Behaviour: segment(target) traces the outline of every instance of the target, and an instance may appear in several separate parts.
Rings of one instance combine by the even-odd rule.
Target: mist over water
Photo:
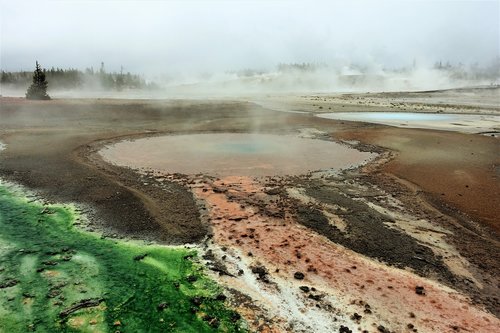
[[[500,75],[500,44],[499,1],[229,1],[23,1],[1,0],[1,69],[7,71],[32,70],[36,59],[47,69],[54,67],[98,70],[103,62],[109,72],[141,74],[146,82],[156,82],[158,90],[137,89],[118,92],[86,82],[78,89],[51,88],[55,97],[106,97],[115,96],[122,97],[223,96],[270,93],[419,90],[449,88],[462,86],[498,84]],[[24,95],[21,88],[2,84],[2,95]]]
[[[133,141],[123,141],[106,147],[99,152],[105,160],[118,165],[136,168],[149,168],[163,172],[171,173],[196,174],[201,173],[220,176],[258,176],[281,175],[298,175],[313,171],[323,170],[336,171],[356,166],[367,162],[375,157],[374,153],[362,152],[334,142],[296,137],[288,135],[219,133],[220,134],[201,134],[162,136],[149,138],[144,138]]]

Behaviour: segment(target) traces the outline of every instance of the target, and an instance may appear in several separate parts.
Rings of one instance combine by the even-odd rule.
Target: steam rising
[[[1,1],[1,69],[8,71],[31,70],[36,58],[46,67],[97,69],[103,61],[110,71],[120,72],[122,65],[125,71],[143,75],[147,81],[158,83],[160,90],[148,95],[228,94],[283,92],[366,91],[434,89],[470,85],[498,83],[500,72],[500,44],[499,1],[205,1],[36,1]],[[293,65],[307,64],[308,68],[301,68]],[[89,94],[97,92],[93,88],[87,90]],[[3,95],[10,90],[3,87]]]

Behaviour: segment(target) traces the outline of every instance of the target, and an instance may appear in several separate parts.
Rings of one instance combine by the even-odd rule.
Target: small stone
[[[352,333],[352,329],[351,331],[348,327],[341,325],[339,329],[339,333]]]
[[[322,297],[321,295],[316,295],[310,294],[309,293],[308,298],[316,301],[320,301]]]
[[[133,258],[134,261],[140,261],[144,259],[147,255],[148,254],[140,254],[142,255],[138,255]]]
[[[354,313],[351,317],[352,320],[358,321],[363,317],[357,313]]]
[[[416,286],[415,289],[416,294],[420,295],[424,295],[426,294],[425,290],[423,286]]]
[[[304,279],[305,275],[301,272],[295,272],[294,274],[294,278],[298,280],[300,280]]]
[[[379,325],[377,328],[378,331],[384,333],[390,333],[390,331],[386,329],[383,325]]]
[[[267,283],[270,282],[268,276],[267,278],[268,273],[267,269],[263,266],[254,266],[252,267],[251,268],[253,273],[257,275],[258,275],[260,280]]]
[[[300,286],[299,289],[300,289],[304,292],[306,292],[306,293],[310,291],[310,288],[307,286]]]

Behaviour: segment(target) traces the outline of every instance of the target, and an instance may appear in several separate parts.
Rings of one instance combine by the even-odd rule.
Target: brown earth
[[[402,268],[410,268],[420,275],[454,286],[499,317],[500,309],[499,280],[500,272],[499,243],[500,221],[499,143],[497,138],[448,132],[396,128],[384,126],[320,119],[308,114],[272,112],[249,102],[213,101],[73,100],[31,101],[14,98],[0,98],[0,141],[8,145],[0,154],[0,177],[17,182],[39,191],[50,200],[81,203],[97,218],[91,220],[110,234],[175,243],[201,241],[206,234],[217,231],[217,225],[209,225],[200,215],[201,208],[189,184],[176,181],[155,182],[154,178],[105,163],[94,153],[105,144],[126,138],[151,135],[211,132],[241,132],[296,133],[298,129],[314,128],[325,132],[337,140],[357,140],[359,149],[386,152],[378,162],[345,176],[345,180],[376,186],[400,200],[410,213],[453,232],[445,237],[471,263],[469,270],[482,287],[461,277],[457,278],[444,267],[441,259],[424,246],[405,234],[385,227],[386,219],[356,200],[371,198],[371,194],[359,190],[350,198],[343,196],[319,183],[302,178],[287,180],[291,187],[302,187],[310,197],[318,201],[318,205],[293,205],[283,201],[265,215],[279,219],[291,214],[316,233],[324,236],[333,244],[340,244],[359,253]],[[328,227],[320,228],[325,213],[321,206],[332,202],[351,209],[352,214],[344,214],[348,227],[345,235],[332,232]],[[312,236],[296,235],[301,241],[294,246],[307,246]],[[345,111],[341,104],[336,104],[331,111]],[[374,221],[373,228],[366,229],[365,221]],[[392,242],[400,247],[384,248]],[[377,244],[376,239],[383,239],[386,244]],[[299,234],[302,227],[294,226]],[[291,237],[285,232],[282,239]],[[323,246],[330,249],[331,243]]]
[[[346,131],[336,135],[337,138],[349,140],[355,139],[370,144],[386,148],[396,152],[398,157],[383,166],[383,171],[389,173],[412,183],[421,188],[431,201],[441,206],[448,205],[447,211],[456,215],[467,214],[469,218],[493,229],[498,237],[500,230],[499,218],[500,214],[500,148],[498,139],[477,135],[470,135],[452,132],[410,129],[400,129],[392,128],[376,128],[365,130]]]

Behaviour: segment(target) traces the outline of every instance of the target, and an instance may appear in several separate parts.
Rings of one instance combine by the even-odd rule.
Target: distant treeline
[[[414,60],[413,64],[402,67],[394,68],[383,68],[373,64],[353,63],[346,64],[338,63],[332,63],[328,64],[324,63],[280,63],[275,67],[276,72],[284,74],[290,73],[294,74],[309,73],[336,73],[339,75],[358,76],[374,74],[374,71],[379,74],[382,70],[384,73],[409,74],[415,70],[426,69],[422,67]],[[500,79],[500,57],[496,57],[486,64],[472,63],[473,64],[453,63],[449,61],[436,61],[432,69],[442,72],[451,79],[462,80],[489,80],[494,81]],[[227,73],[234,74],[240,77],[251,77],[265,74],[270,72],[264,70],[244,69],[245,70],[233,71]]]
[[[326,64],[320,63],[279,63],[277,66],[277,70],[280,72],[286,72],[297,71],[308,72],[320,70],[320,69],[328,67]]]
[[[441,61],[437,61],[434,65],[434,69],[447,72],[449,73],[452,79],[461,79],[478,80],[482,79],[497,80],[500,78],[500,57],[497,57],[490,62],[491,63],[485,65],[481,65],[477,62],[469,65],[466,65],[462,63],[453,64],[448,61],[445,62]]]
[[[104,64],[101,64],[101,68],[97,71],[92,68],[88,68],[84,71],[73,69],[52,68],[43,70],[49,85],[49,89],[79,89],[83,88],[112,90],[133,89],[154,89],[158,86],[154,83],[148,82],[139,75],[128,72],[126,73],[106,72],[104,68]],[[33,71],[8,72],[1,70],[0,84],[4,85],[8,84],[19,88],[26,87],[31,83],[33,75]]]

